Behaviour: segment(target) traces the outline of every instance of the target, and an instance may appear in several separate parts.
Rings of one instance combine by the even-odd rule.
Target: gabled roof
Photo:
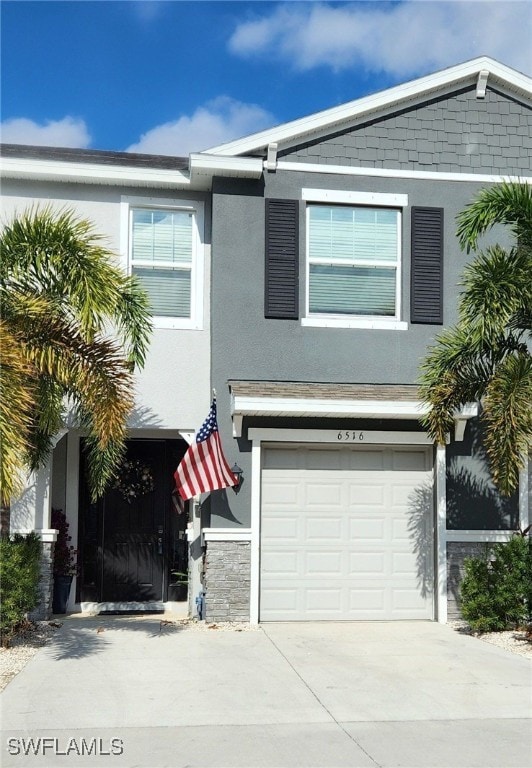
[[[488,57],[483,56],[432,74],[308,116],[205,150],[202,154],[225,155],[262,154],[270,144],[277,144],[279,150],[347,127],[415,104],[466,87],[477,87],[480,98],[487,85],[532,105],[532,79],[517,71]]]

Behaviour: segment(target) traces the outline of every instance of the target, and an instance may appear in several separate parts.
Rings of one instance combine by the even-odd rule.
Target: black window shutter
[[[265,318],[298,319],[299,313],[299,286],[298,282],[299,262],[299,200],[266,199],[265,264]]]
[[[411,214],[411,314],[410,319],[412,323],[429,324],[443,324],[443,209],[428,207],[412,207]]]

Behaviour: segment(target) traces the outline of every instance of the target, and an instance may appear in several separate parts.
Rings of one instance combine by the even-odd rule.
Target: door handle
[[[161,555],[163,554],[163,539],[160,535],[157,540],[157,542],[158,554]]]

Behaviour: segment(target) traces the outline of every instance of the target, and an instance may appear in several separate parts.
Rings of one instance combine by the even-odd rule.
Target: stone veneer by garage
[[[208,541],[205,560],[205,621],[250,621],[250,589],[251,547],[249,541]]]
[[[39,586],[39,601],[37,605],[29,614],[29,619],[34,621],[47,620],[51,617],[52,613],[53,583],[53,559],[55,543],[51,542],[42,542],[41,546],[42,548],[40,565]]]
[[[447,542],[447,595],[448,617],[449,620],[457,619],[461,618],[459,599],[459,594],[460,584],[465,574],[464,561],[467,557],[478,557],[484,554],[488,545],[484,542]]]

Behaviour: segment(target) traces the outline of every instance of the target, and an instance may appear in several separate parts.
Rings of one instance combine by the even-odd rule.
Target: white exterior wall
[[[144,370],[137,374],[136,387],[137,404],[130,421],[130,427],[134,429],[155,429],[193,431],[202,423],[208,411],[210,402],[210,244],[209,215],[205,210],[204,255],[203,328],[199,330],[154,328],[150,350]],[[166,200],[174,197],[177,203],[180,199],[203,198],[188,191],[150,190],[82,184],[69,184],[4,180],[2,187],[3,223],[34,205],[52,205],[58,209],[70,208],[82,217],[90,219],[94,224],[96,231],[107,237],[107,245],[126,268],[127,243],[121,242],[121,196],[160,198]]]
[[[194,432],[205,419],[210,403],[210,222],[209,200],[205,200],[203,243],[204,247],[203,326],[201,330],[155,328],[145,367],[136,377],[136,403],[129,425],[134,437],[179,437],[181,432]],[[117,260],[127,268],[127,245],[121,232],[121,200],[125,196],[158,199],[193,199],[204,200],[203,196],[190,192],[114,187],[98,185],[51,182],[36,182],[5,179],[2,184],[2,224],[35,205],[51,205],[59,210],[67,208],[92,221],[97,232],[105,236],[105,245],[117,254]],[[79,434],[71,430],[56,449],[49,465],[28,478],[28,484],[20,499],[13,502],[11,528],[16,531],[43,530],[49,529],[51,505],[58,506],[66,511],[73,541],[77,540],[78,506]],[[75,587],[71,593],[71,602],[75,593]]]

